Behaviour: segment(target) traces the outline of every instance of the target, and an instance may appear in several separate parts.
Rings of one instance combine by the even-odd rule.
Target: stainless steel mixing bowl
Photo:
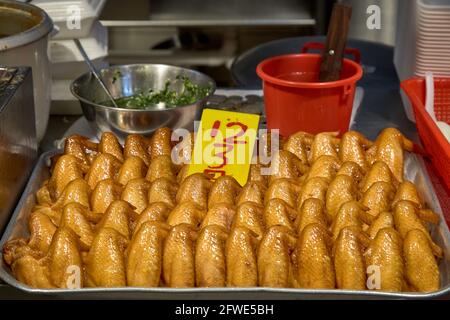
[[[139,134],[148,135],[160,127],[181,128],[193,130],[194,120],[199,120],[203,108],[209,96],[213,94],[216,88],[215,82],[208,76],[199,72],[184,68],[160,64],[133,64],[131,65],[123,65],[102,69],[100,73],[103,80],[114,98],[130,96],[150,89],[157,90],[163,89],[168,79],[174,81],[170,88],[178,91],[182,89],[182,81],[175,81],[177,76],[186,76],[195,84],[202,86],[212,87],[207,97],[189,105],[172,107],[156,106],[148,110],[118,108],[102,105],[108,98],[96,79],[89,73],[84,74],[71,83],[71,92],[80,102],[84,115],[99,138],[102,132],[109,131],[113,132],[122,142],[128,134]]]

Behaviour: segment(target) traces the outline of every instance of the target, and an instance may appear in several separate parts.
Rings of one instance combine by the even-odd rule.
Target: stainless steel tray
[[[441,281],[441,290],[430,293],[398,293],[367,291],[335,290],[320,290],[284,288],[195,288],[183,289],[161,288],[137,288],[133,287],[111,288],[53,289],[35,289],[18,282],[11,274],[9,268],[1,258],[0,278],[12,286],[30,294],[45,295],[63,299],[78,298],[123,298],[134,299],[139,298],[148,299],[279,299],[389,299],[410,298],[414,299],[435,298],[450,294],[450,233],[443,216],[442,211],[421,158],[415,155],[407,155],[405,163],[406,178],[416,183],[425,201],[433,210],[441,215],[441,223],[431,230],[433,239],[444,249],[444,258],[440,261]],[[61,151],[50,151],[41,156],[31,176],[27,186],[0,242],[1,249],[5,242],[14,237],[28,237],[27,220],[32,208],[35,203],[35,193],[43,181],[49,177],[48,163],[49,159]]]

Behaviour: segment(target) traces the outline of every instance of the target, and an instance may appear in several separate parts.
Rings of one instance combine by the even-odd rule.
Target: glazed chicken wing
[[[429,240],[425,233],[417,229],[414,229],[409,231],[404,239],[403,250],[405,261],[405,273],[407,281],[412,287],[414,289],[420,292],[427,292],[438,291],[440,284],[440,278],[438,265],[433,253]]]
[[[30,234],[30,239],[28,243],[28,246],[33,249],[37,250],[45,254],[47,253],[51,243],[53,236],[57,229],[57,228],[52,222],[50,218],[46,215],[38,211],[31,213],[28,223]]]
[[[70,182],[76,179],[83,179],[83,169],[78,159],[71,155],[62,155],[57,161],[53,170],[52,175],[48,183],[49,192],[52,199],[54,200],[58,199],[61,195],[63,191]]]
[[[258,282],[257,255],[256,257],[257,244],[257,240],[252,231],[244,227],[234,227],[231,231],[228,237],[226,245],[226,262],[227,282],[227,286],[232,287],[252,287],[257,286]]]
[[[134,179],[129,181],[125,187],[123,191],[121,196],[121,200],[123,200],[134,206],[136,213],[140,214],[147,206],[149,202],[148,199],[148,195],[151,183],[147,180],[143,178],[138,179]]]
[[[93,213],[94,212],[103,214],[107,209],[112,202],[116,200],[119,200],[123,190],[123,187],[115,182],[113,179],[106,179],[99,182],[96,186],[92,193],[90,202]]]
[[[264,207],[261,206],[253,202],[248,201],[241,204],[237,207],[237,210],[233,221],[232,228],[244,227],[252,231],[256,236],[259,241],[263,235],[265,231],[265,227],[263,213]]]
[[[49,251],[48,259],[50,278],[52,284],[59,288],[67,288],[74,289],[83,287],[83,277],[82,273],[83,269],[81,257],[77,241],[77,236],[72,230],[64,227],[60,227],[54,236]]]
[[[206,209],[208,202],[208,195],[212,185],[212,183],[205,175],[200,173],[196,173],[187,177],[182,183],[177,193],[176,198],[177,202],[180,203],[184,202],[191,201],[197,204],[200,208]]]
[[[225,250],[226,246],[226,242],[228,235],[227,230],[218,225],[208,225],[201,230],[196,243],[195,256],[195,263],[196,283],[197,287],[226,287],[226,254]]]
[[[257,182],[248,182],[242,189],[237,199],[236,204],[239,205],[246,202],[253,202],[259,205],[263,205],[264,203],[264,199],[267,188],[266,186],[261,183]]]
[[[310,224],[304,228],[300,235],[297,243],[296,262],[297,269],[295,273],[297,276],[297,286],[301,288],[331,289],[335,287],[335,274],[330,252],[330,239],[329,239],[326,231],[319,224]]]
[[[288,205],[292,207],[296,207],[297,201],[298,196],[300,192],[300,186],[295,180],[291,179],[284,178],[280,178],[271,182],[265,194],[264,202],[266,206],[267,203],[273,199],[279,199],[285,201]]]
[[[309,167],[302,163],[295,155],[288,151],[280,150],[274,154],[273,157],[270,168],[270,172],[269,183],[277,179],[282,178],[298,179],[302,175],[307,171]]]
[[[117,182],[125,186],[129,181],[133,179],[144,178],[147,171],[147,167],[141,158],[133,156],[129,156],[125,161],[121,167],[118,174]]]
[[[213,183],[209,193],[208,208],[211,208],[216,205],[220,203],[225,203],[231,205],[235,205],[235,200],[237,196],[240,192],[242,188],[239,184],[233,177],[225,175],[220,177]]]
[[[305,181],[306,182],[311,179],[317,177],[322,177],[328,181],[326,182],[331,182],[339,169],[341,165],[340,160],[336,157],[327,155],[323,155],[318,158],[312,165],[306,176]]]
[[[88,209],[84,207],[77,203],[69,203],[64,207],[61,219],[60,228],[65,228],[69,229],[76,234],[79,239],[80,249],[85,250],[89,250],[91,246],[94,236],[95,236],[91,225],[87,219],[85,213]]]
[[[413,151],[413,143],[409,140],[396,128],[386,128],[380,133],[372,147],[367,151],[367,157],[370,164],[377,160],[384,161],[389,167],[397,181],[402,182],[403,180],[403,174],[404,150],[409,151]]]
[[[294,231],[293,221],[297,218],[297,211],[282,200],[276,198],[270,200],[267,204],[264,209],[264,219],[266,227],[269,228],[276,225],[283,226],[292,231]]]
[[[135,156],[141,158],[147,167],[150,165],[151,156],[148,152],[149,147],[150,143],[147,139],[142,136],[136,134],[132,134],[127,136],[124,147],[124,158],[126,159],[131,156]]]
[[[342,162],[351,161],[357,163],[365,173],[368,167],[365,151],[370,147],[371,147],[373,143],[360,133],[355,131],[349,131],[344,134],[340,142],[339,155]]]
[[[324,132],[316,135],[315,136],[312,143],[311,148],[309,155],[309,163],[313,163],[321,156],[325,155],[334,157],[338,158],[338,152],[340,140],[337,136],[337,132]]]
[[[159,178],[165,178],[173,182],[176,182],[175,169],[173,163],[172,163],[170,155],[159,155],[161,156],[152,157],[148,171],[146,177],[146,179],[152,182]]]
[[[130,239],[134,221],[137,219],[136,215],[132,207],[127,201],[117,200],[112,202],[103,216],[101,221],[96,225],[97,231],[106,228],[113,229],[122,235],[126,239]]]
[[[171,210],[169,206],[163,202],[154,202],[149,205],[139,216],[135,224],[133,233],[136,233],[143,224],[147,222],[159,222],[161,223],[166,222]]]
[[[267,232],[262,239],[258,251],[257,259],[258,273],[258,281],[260,286],[267,287],[274,287],[285,288],[293,286],[293,274],[291,258],[291,254],[295,248],[297,239],[292,231],[282,226],[272,226]]]
[[[168,287],[191,287],[195,286],[195,241],[197,234],[190,224],[179,224],[172,228],[165,242],[163,253],[163,276],[165,283]]]
[[[366,266],[373,268],[375,272],[374,277],[379,280],[378,287],[377,289],[377,281],[375,281],[375,289],[385,291],[401,291],[404,286],[404,264],[402,252],[402,240],[398,232],[391,228],[382,228],[377,234],[375,238],[370,245],[366,254]]]
[[[204,210],[195,203],[191,201],[183,202],[177,205],[170,213],[168,217],[167,222],[170,226],[175,226],[179,224],[188,224],[194,227],[198,227],[203,220],[206,214]]]
[[[150,153],[152,159],[161,156],[171,156],[172,144],[171,140],[172,130],[166,127],[162,127],[157,129],[153,134],[150,140],[150,149],[149,153]]]
[[[356,186],[357,184],[357,187],[362,180],[363,178],[363,173],[362,169],[356,162],[350,161],[346,161],[342,163],[342,164],[336,175],[346,175],[352,178]]]
[[[124,162],[124,157],[122,149],[122,147],[119,142],[117,138],[113,133],[109,132],[104,132],[102,134],[100,142],[98,146],[98,151],[101,153],[105,153],[110,154],[117,158],[120,162]]]
[[[394,220],[392,214],[389,212],[381,212],[378,216],[370,225],[367,231],[367,233],[371,239],[375,238],[379,230],[383,229],[384,228],[394,228]]]
[[[365,211],[363,206],[356,201],[352,200],[342,204],[331,226],[332,236],[333,234],[333,240],[336,240],[340,233],[343,228],[348,227],[352,227],[356,230],[362,232],[363,230],[363,224],[365,223],[369,225],[373,222],[375,218]]]
[[[89,166],[97,154],[97,144],[91,141],[86,137],[78,135],[73,135],[65,139],[64,154],[73,156],[77,158],[83,166]]]
[[[168,234],[169,230],[168,226],[158,222],[148,221],[141,224],[138,228],[131,241],[127,250],[126,269],[127,281],[127,285],[139,287],[155,287],[159,286],[161,278],[162,267],[163,247],[164,241]]]
[[[385,211],[389,211],[391,202],[394,196],[394,190],[391,184],[384,182],[376,182],[362,195],[361,203],[369,209],[369,213],[374,216],[377,217],[379,213]]]
[[[325,205],[326,198],[326,194],[328,187],[328,180],[322,177],[316,177],[310,179],[305,183],[301,189],[301,192],[298,201],[298,208],[300,208],[307,199],[311,198],[320,199]]]
[[[337,175],[331,182],[328,188],[326,196],[326,205],[328,220],[330,223],[334,220],[342,204],[348,201],[357,199],[357,190],[352,178],[346,175]]]
[[[379,182],[385,182],[395,187],[398,183],[392,174],[390,169],[386,163],[382,161],[375,161],[368,171],[361,184],[361,190],[364,194],[374,183]]]
[[[178,190],[178,185],[175,183],[165,178],[157,178],[151,185],[148,194],[148,200],[149,204],[157,202],[161,202],[165,203],[168,207],[174,207],[176,203],[176,194]]]
[[[217,204],[213,206],[208,210],[206,215],[204,218],[200,227],[201,229],[207,226],[212,225],[217,225],[223,227],[227,232],[230,230],[236,211],[234,206],[223,202]]]
[[[79,203],[79,204],[88,208],[90,207],[91,189],[87,183],[84,179],[79,178],[74,180],[67,184],[63,191],[61,195],[54,204],[52,208],[56,210],[62,209],[66,204],[73,202]]]
[[[309,198],[304,201],[299,211],[297,218],[295,222],[296,229],[298,234],[302,234],[301,233],[307,225],[314,223],[319,225],[325,229],[327,229],[327,218],[324,211],[324,206],[323,201],[315,198]]]
[[[302,163],[307,165],[309,163],[308,158],[308,154],[311,148],[311,144],[313,143],[314,137],[313,135],[305,132],[297,132],[290,136],[286,142],[283,146],[283,150],[289,151],[297,157]]]
[[[113,156],[109,154],[104,153],[96,157],[88,171],[85,178],[87,182],[91,189],[95,188],[98,182],[107,179],[116,179],[120,168],[122,163]]]
[[[335,272],[336,274],[336,285],[338,289],[361,290],[366,289],[366,271],[362,245],[359,243],[357,231],[350,227],[345,227],[340,232],[334,244],[333,251]]]
[[[126,275],[124,255],[124,251],[128,243],[127,239],[114,229],[105,227],[100,229],[95,238],[86,259],[86,286],[91,287],[122,287],[126,285]]]

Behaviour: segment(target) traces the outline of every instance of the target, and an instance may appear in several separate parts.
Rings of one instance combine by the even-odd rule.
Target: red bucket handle
[[[301,50],[301,53],[307,53],[310,49],[323,50],[324,50],[325,47],[323,43],[319,42],[308,42],[303,45],[303,46]],[[353,55],[354,59],[354,61],[360,64],[361,60],[361,53],[359,49],[355,48],[345,48],[344,52],[347,54]]]

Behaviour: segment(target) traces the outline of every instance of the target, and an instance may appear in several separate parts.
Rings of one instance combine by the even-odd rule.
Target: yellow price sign
[[[242,187],[247,181],[257,135],[259,120],[259,115],[208,109],[204,109],[195,141],[193,153],[188,172],[190,174],[202,172],[215,178],[225,175],[233,176]]]

